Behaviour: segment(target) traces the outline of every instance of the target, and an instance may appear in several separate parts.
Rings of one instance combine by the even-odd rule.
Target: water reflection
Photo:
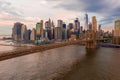
[[[118,60],[120,60],[120,55],[120,50],[107,48],[99,48],[101,49],[93,50],[95,49],[91,50],[87,49],[86,51],[86,55],[83,59],[76,63],[76,65],[73,65],[73,66],[70,72],[69,72],[63,77],[58,78],[57,80],[120,80],[120,71],[119,66],[120,68],[120,64]],[[113,52],[117,50],[119,53],[114,53],[116,52]]]

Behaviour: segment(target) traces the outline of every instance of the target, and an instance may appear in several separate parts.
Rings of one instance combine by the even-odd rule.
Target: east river
[[[76,45],[72,45],[70,46],[69,46],[53,49],[42,52],[36,53],[31,54],[23,56],[10,59],[6,60],[0,61],[0,80],[120,80],[120,49],[116,48],[106,48],[102,47],[98,49],[94,50],[86,50],[84,46]],[[9,51],[10,50],[14,49],[14,47],[7,47],[7,46],[3,48],[3,46],[0,46],[0,50],[4,51],[4,49]]]

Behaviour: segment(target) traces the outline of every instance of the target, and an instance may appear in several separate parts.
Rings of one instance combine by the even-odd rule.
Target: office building
[[[23,24],[21,28],[21,40],[24,41],[25,39],[25,34],[27,30],[27,29],[26,25]]]
[[[43,26],[44,23],[42,19],[40,22],[40,29],[41,39],[45,38],[44,37]]]
[[[33,28],[30,35],[30,40],[32,41],[36,40],[36,32],[35,28]]]
[[[91,31],[92,29],[92,23],[89,23],[89,28],[87,29]]]
[[[47,37],[50,41],[53,37],[52,32],[52,28],[54,24],[50,21],[52,20],[50,18],[49,20],[45,22],[46,35],[46,39]]]
[[[67,24],[63,23],[62,30],[62,40],[66,40],[67,38],[67,34],[66,25]]]
[[[80,23],[78,18],[75,18],[77,19],[73,22],[75,22],[74,33],[77,37],[78,38],[79,38],[80,32]]]
[[[55,40],[62,40],[62,34],[63,22],[62,20],[58,20],[57,25],[58,26],[54,28],[54,36]]]
[[[25,34],[25,41],[28,42],[30,41],[31,30],[29,29],[28,29]]]
[[[62,32],[61,27],[55,27],[54,36],[55,34],[55,40],[62,40]]]
[[[68,28],[69,29],[73,29],[74,25],[73,27],[73,23],[69,23]]]
[[[80,29],[80,33],[79,38],[82,39],[84,34],[83,33],[83,26],[81,26]]]
[[[75,30],[79,30],[80,28],[80,23],[78,18],[76,18],[74,22],[75,24],[74,30],[75,28]]]
[[[12,35],[13,39],[17,41],[21,41],[21,29],[23,24],[19,22],[16,22],[14,25],[13,29],[12,27]]]
[[[41,36],[41,33],[40,30],[41,32],[40,28],[41,24],[39,23],[37,23],[36,26],[36,40],[40,40]]]
[[[88,18],[88,14],[86,12],[85,17],[85,28],[83,29],[88,30],[89,28],[88,21],[89,23]]]
[[[120,20],[116,20],[115,23],[114,31],[113,36],[113,43],[116,44],[120,44]]]
[[[97,21],[96,16],[93,16],[92,19],[92,30],[96,32],[97,30]]]
[[[51,32],[51,39],[52,39],[56,38],[54,37],[54,33],[55,29],[54,31],[55,27],[54,22],[52,20]]]

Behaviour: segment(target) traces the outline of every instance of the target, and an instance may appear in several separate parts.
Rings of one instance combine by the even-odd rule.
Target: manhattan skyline
[[[5,1],[0,0],[0,34],[5,35],[3,34],[10,35],[11,33],[11,28],[12,28],[14,23],[17,22],[21,22],[27,25],[29,29],[30,28],[34,28],[37,21],[38,23],[41,19],[45,21],[49,19],[50,17],[55,23],[56,24],[57,19],[61,19],[68,24],[68,23],[73,22],[73,21],[75,18],[79,18],[80,21],[82,26],[84,26],[84,16],[86,12],[86,10],[89,16],[89,20],[90,22],[90,18],[95,15],[97,17],[98,21],[98,23],[102,24],[102,28],[105,30],[111,30],[114,28],[114,24],[113,23],[116,18],[119,18],[120,5],[120,1],[116,0],[110,0],[112,1],[106,0],[94,0],[96,1],[90,0],[68,0],[70,1],[64,0],[18,0],[20,1],[12,0],[3,0]]]

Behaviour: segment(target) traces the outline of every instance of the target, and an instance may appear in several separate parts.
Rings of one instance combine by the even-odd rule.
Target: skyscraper
[[[80,29],[80,33],[83,33],[83,26],[81,26]]]
[[[62,31],[63,21],[62,20],[58,20],[57,28],[58,26],[57,30],[58,28],[57,35],[57,39],[62,40]]]
[[[12,28],[13,32],[12,30],[12,35],[13,39],[17,41],[21,41],[21,29],[23,24],[19,22],[16,22],[14,25],[13,30]]]
[[[36,40],[40,40],[41,34],[41,33],[40,30],[41,32],[40,28],[41,24],[39,23],[37,23],[36,26]]]
[[[92,19],[92,30],[96,32],[97,30],[97,23],[96,16],[93,16]]]
[[[75,28],[73,29],[78,30],[80,29],[80,23],[78,18],[76,18],[74,22],[75,22]]]
[[[31,31],[32,30],[28,29],[25,34],[25,41],[28,42],[30,41],[30,37]]]
[[[116,20],[115,23],[115,30],[120,30],[120,20]]]
[[[115,23],[114,31],[113,38],[113,43],[116,44],[120,44],[120,20],[116,20]]]
[[[21,40],[24,41],[25,39],[25,34],[27,30],[27,29],[26,25],[23,24],[21,28]]]
[[[101,24],[99,24],[97,33],[97,37],[100,38],[102,33],[101,30]]]
[[[66,40],[67,38],[67,36],[66,25],[67,24],[63,23],[62,30],[62,40]]]
[[[42,19],[40,22],[41,26],[40,24],[40,30],[41,38],[42,40],[44,36],[43,29],[43,23],[44,23]]]
[[[78,38],[79,38],[80,32],[80,23],[78,18],[76,18],[75,22],[74,20],[75,24],[74,33],[77,37]]]
[[[33,28],[30,35],[30,40],[34,41],[36,38],[36,32],[35,28]]]
[[[98,30],[100,33],[101,29],[101,24],[99,24]]]
[[[48,31],[50,30],[48,21],[46,21],[45,24],[45,38],[48,39]]]
[[[73,29],[74,25],[73,27],[73,23],[69,23],[68,28],[69,29]]]
[[[47,37],[50,41],[52,38],[52,32],[51,27],[52,29],[52,23],[50,18],[49,20],[45,22],[46,35],[46,39]]]
[[[88,14],[86,12],[85,17],[85,28],[83,29],[88,30],[89,28],[88,21],[89,23],[88,18]]]
[[[52,21],[51,31],[51,35],[52,39],[56,38],[54,36],[55,29],[54,31],[55,27],[54,22]]]
[[[89,23],[89,28],[87,29],[92,30],[92,23]]]

